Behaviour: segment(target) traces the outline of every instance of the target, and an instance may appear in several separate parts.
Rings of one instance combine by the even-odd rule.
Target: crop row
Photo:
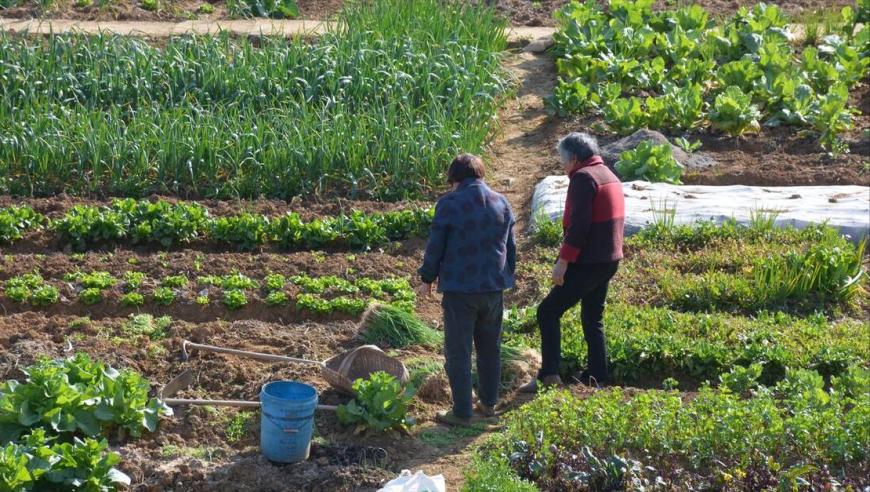
[[[332,195],[397,199],[427,195],[443,185],[443,165],[461,150],[477,152],[489,136],[499,102],[508,85],[497,55],[505,46],[504,22],[490,10],[456,1],[422,0],[378,0],[347,5],[337,22],[318,40],[232,39],[227,36],[177,37],[159,47],[125,36],[53,36],[41,39],[0,33],[0,193],[42,195],[60,192],[106,196],[145,196],[152,193],[221,198]]]
[[[658,386],[668,377],[676,377],[684,388],[703,380],[716,381],[732,367],[762,363],[761,381],[769,385],[781,380],[787,368],[813,369],[826,376],[841,374],[852,366],[865,365],[870,358],[870,346],[860,342],[870,338],[864,314],[868,302],[862,245],[856,245],[840,235],[836,229],[821,225],[801,229],[773,227],[775,216],[759,214],[745,227],[732,220],[719,225],[708,221],[690,225],[677,225],[663,221],[650,226],[626,240],[627,254],[609,292],[604,321],[613,376],[617,383]],[[563,371],[567,377],[586,365],[586,347],[578,309],[563,318]],[[506,320],[506,337],[534,347],[539,346],[534,308],[511,310]],[[526,262],[544,286],[552,252],[542,248],[538,263]]]
[[[866,247],[866,238],[856,245],[839,234],[835,229],[825,226],[809,227],[801,231],[776,229],[773,225],[773,217],[757,220],[751,226],[742,228],[731,222],[719,226],[704,224],[692,227],[659,224],[642,232],[631,242],[641,245],[661,246],[670,244],[696,251],[683,257],[682,269],[654,269],[651,273],[658,288],[656,295],[664,305],[687,311],[707,311],[714,310],[751,313],[780,310],[810,312],[835,306],[846,307],[867,297],[862,285],[866,282],[867,274],[863,266]],[[742,244],[749,254],[735,257],[718,253],[708,254],[703,250],[724,242]],[[765,241],[775,246],[762,245]]]
[[[869,326],[860,320],[829,321],[820,314],[804,318],[782,313],[764,313],[752,318],[716,313],[683,313],[665,308],[641,307],[612,302],[605,313],[609,361],[613,381],[620,384],[661,384],[669,377],[690,385],[695,381],[716,381],[733,367],[760,363],[763,371],[759,379],[765,384],[773,384],[782,379],[788,368],[812,369],[826,376],[842,374],[852,367],[863,365],[870,359],[870,348],[856,341],[870,338]],[[562,342],[563,372],[567,378],[586,365],[587,347],[577,313],[573,311],[564,318]],[[537,330],[533,310],[513,310],[508,312],[505,325],[506,339],[537,346]]]
[[[689,131],[709,125],[730,135],[759,130],[762,122],[767,126],[790,125],[810,127],[824,146],[835,151],[849,150],[837,135],[852,128],[852,117],[857,111],[849,106],[849,89],[867,76],[870,59],[870,28],[865,25],[870,10],[863,3],[857,12],[850,7],[845,8],[834,32],[799,51],[793,46],[786,28],[788,20],[776,6],[758,4],[750,10],[744,8],[727,21],[715,21],[698,5],[660,12],[652,12],[653,0],[611,0],[607,10],[592,2],[573,2],[558,13],[561,27],[556,36],[560,80],[552,101],[562,112],[599,113],[612,130],[625,134],[642,127]]]
[[[506,430],[491,440],[467,476],[466,490],[490,490],[493,483],[506,484],[497,489],[508,491],[551,490],[672,490],[762,490],[833,489],[849,486],[858,491],[867,485],[870,435],[870,370],[856,368],[833,380],[829,389],[821,376],[811,371],[792,371],[774,388],[757,388],[742,394],[725,389],[702,388],[696,396],[684,400],[677,392],[655,391],[628,393],[615,387],[577,398],[566,391],[551,391],[506,416]]]
[[[27,207],[12,207],[0,209],[0,243],[21,239],[26,232],[45,226],[57,233],[61,242],[77,251],[115,245],[128,240],[132,244],[155,244],[166,248],[186,244],[201,238],[212,243],[247,250],[269,243],[275,243],[286,249],[317,249],[327,247],[344,247],[356,249],[367,249],[393,241],[425,235],[432,218],[432,209],[409,209],[391,212],[368,214],[358,211],[333,217],[303,221],[299,214],[293,212],[274,218],[246,213],[230,216],[210,217],[206,208],[194,202],[138,201],[131,199],[122,199],[105,206],[76,205],[61,217],[51,221]]]
[[[11,301],[37,307],[45,307],[74,298],[85,305],[94,305],[109,300],[126,307],[138,307],[150,302],[156,305],[168,306],[178,302],[203,306],[210,305],[219,293],[221,305],[233,311],[249,304],[249,296],[253,296],[261,302],[274,307],[285,307],[292,304],[295,310],[320,315],[339,313],[359,316],[373,300],[383,302],[411,311],[417,298],[407,279],[384,279],[378,280],[362,277],[350,280],[332,276],[313,277],[298,275],[287,277],[276,273],[268,274],[260,282],[238,272],[222,276],[199,276],[191,280],[183,273],[150,280],[143,272],[127,271],[120,280],[106,271],[79,272],[66,274],[62,282],[49,282],[36,272],[10,278],[4,284],[4,296]]]

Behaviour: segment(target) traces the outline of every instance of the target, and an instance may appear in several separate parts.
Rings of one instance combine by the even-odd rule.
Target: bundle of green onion
[[[434,329],[418,318],[415,314],[391,305],[381,304],[374,304],[364,313],[360,326],[360,333],[366,343],[395,348],[403,348],[416,345],[422,345],[435,348],[440,346],[443,341],[442,333]]]

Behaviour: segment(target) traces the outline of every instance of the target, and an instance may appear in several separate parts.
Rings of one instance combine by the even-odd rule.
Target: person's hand
[[[415,289],[416,294],[421,297],[428,297],[432,295],[432,284],[430,283],[421,282]]]
[[[552,272],[552,280],[555,285],[560,286],[564,285],[564,278],[567,270],[568,262],[561,258],[560,257],[553,267]]]

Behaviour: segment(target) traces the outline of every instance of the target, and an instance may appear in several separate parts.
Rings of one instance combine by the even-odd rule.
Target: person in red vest
[[[595,138],[585,133],[574,132],[561,139],[557,147],[563,168],[570,180],[563,217],[564,240],[552,272],[553,287],[537,309],[537,319],[541,335],[542,365],[536,378],[519,389],[524,392],[536,392],[541,384],[545,386],[563,384],[559,375],[561,359],[561,339],[560,320],[563,314],[579,302],[584,336],[588,346],[588,367],[580,376],[581,382],[590,385],[603,385],[608,383],[607,351],[603,323],[603,317],[609,282],[615,274],[623,254],[624,218],[625,214],[624,197],[620,180],[603,162]]]

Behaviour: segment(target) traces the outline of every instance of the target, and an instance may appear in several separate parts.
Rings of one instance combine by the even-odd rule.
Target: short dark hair
[[[450,165],[447,174],[447,180],[449,184],[459,183],[469,178],[482,179],[485,175],[485,170],[483,162],[480,157],[470,154],[463,153],[457,156]]]
[[[582,162],[596,155],[601,154],[595,137],[583,132],[571,132],[560,140],[557,147],[561,157],[565,160],[571,157],[573,157]]]

